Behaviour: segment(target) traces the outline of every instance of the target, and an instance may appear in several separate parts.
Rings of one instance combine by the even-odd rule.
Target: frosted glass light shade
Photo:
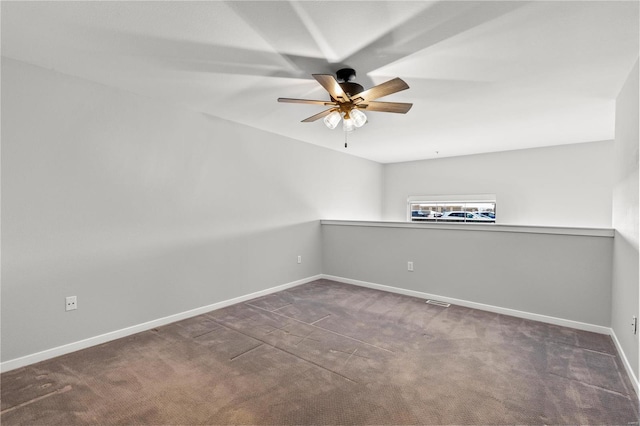
[[[334,111],[327,115],[323,120],[326,126],[330,129],[335,129],[340,121],[341,120],[341,116],[339,112],[338,111]]]
[[[343,130],[346,132],[352,132],[354,129],[355,131],[355,124],[352,118],[345,118],[343,121]]]
[[[367,117],[366,116],[363,112],[359,110],[354,108],[354,109],[350,111],[350,116],[354,123],[355,127],[359,128],[363,126],[367,121]]]

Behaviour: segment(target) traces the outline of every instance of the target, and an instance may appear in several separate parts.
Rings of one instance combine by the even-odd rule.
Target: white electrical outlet
[[[76,310],[77,308],[77,296],[70,296],[65,298],[65,310],[67,311]]]
[[[298,255],[300,256],[297,256],[297,263],[300,264],[302,263],[302,256]]]
[[[414,270],[414,266],[412,261],[408,261],[407,266],[408,271],[413,272]]]

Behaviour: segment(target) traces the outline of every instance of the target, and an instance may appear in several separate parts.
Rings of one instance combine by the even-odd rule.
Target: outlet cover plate
[[[77,308],[77,296],[70,296],[65,298],[65,311],[69,311],[78,309]]]

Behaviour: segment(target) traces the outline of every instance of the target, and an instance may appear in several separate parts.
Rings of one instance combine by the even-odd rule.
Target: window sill
[[[458,223],[454,224],[448,223],[391,222],[379,221],[326,220],[321,220],[321,225],[348,226],[375,227],[400,228],[425,229],[466,231],[500,232],[546,234],[568,235],[581,236],[606,237],[613,238],[615,233],[614,229],[610,228],[587,228],[536,226],[491,224],[467,223]]]

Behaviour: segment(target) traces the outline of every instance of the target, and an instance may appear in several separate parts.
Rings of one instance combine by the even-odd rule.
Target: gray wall
[[[383,220],[404,221],[407,217],[407,197],[426,195],[497,194],[497,223],[523,225],[593,227],[611,227],[612,178],[613,168],[613,141],[596,142],[474,155],[384,165]]]
[[[319,218],[380,219],[382,165],[196,113],[4,58],[2,64],[2,287],[1,291],[2,361],[8,360],[322,273]],[[79,310],[64,312],[64,297],[77,295]],[[297,265],[297,255],[303,255],[303,263]]]
[[[632,334],[631,317],[639,315],[639,171],[638,163],[639,159],[639,69],[637,61],[617,99],[616,106],[616,132],[614,166],[613,209],[613,226],[616,231],[613,262],[612,303],[611,326],[637,378],[640,370],[639,343],[638,335]]]
[[[2,357],[4,361],[322,273],[600,325],[612,326],[638,373],[638,338],[628,334],[630,315],[638,312],[638,201],[637,68],[619,97],[614,161],[614,143],[603,142],[383,166],[123,92],[3,58],[2,67]],[[379,220],[382,204],[387,220],[405,220],[406,196],[449,193],[496,192],[504,222],[562,225],[609,226],[614,163],[613,219],[616,239],[549,235],[324,226],[322,230],[317,219]],[[557,213],[532,208],[552,201],[561,212],[587,200],[594,209],[563,224]],[[64,313],[64,296],[78,295],[79,310]],[[415,262],[415,273],[406,272],[407,259]],[[303,264],[296,264],[296,255],[303,255]]]
[[[606,327],[610,325],[612,253],[613,238],[605,237],[519,233],[488,231],[358,226],[323,225],[323,270],[325,274],[478,303]],[[414,261],[414,272],[407,272],[407,261]]]

